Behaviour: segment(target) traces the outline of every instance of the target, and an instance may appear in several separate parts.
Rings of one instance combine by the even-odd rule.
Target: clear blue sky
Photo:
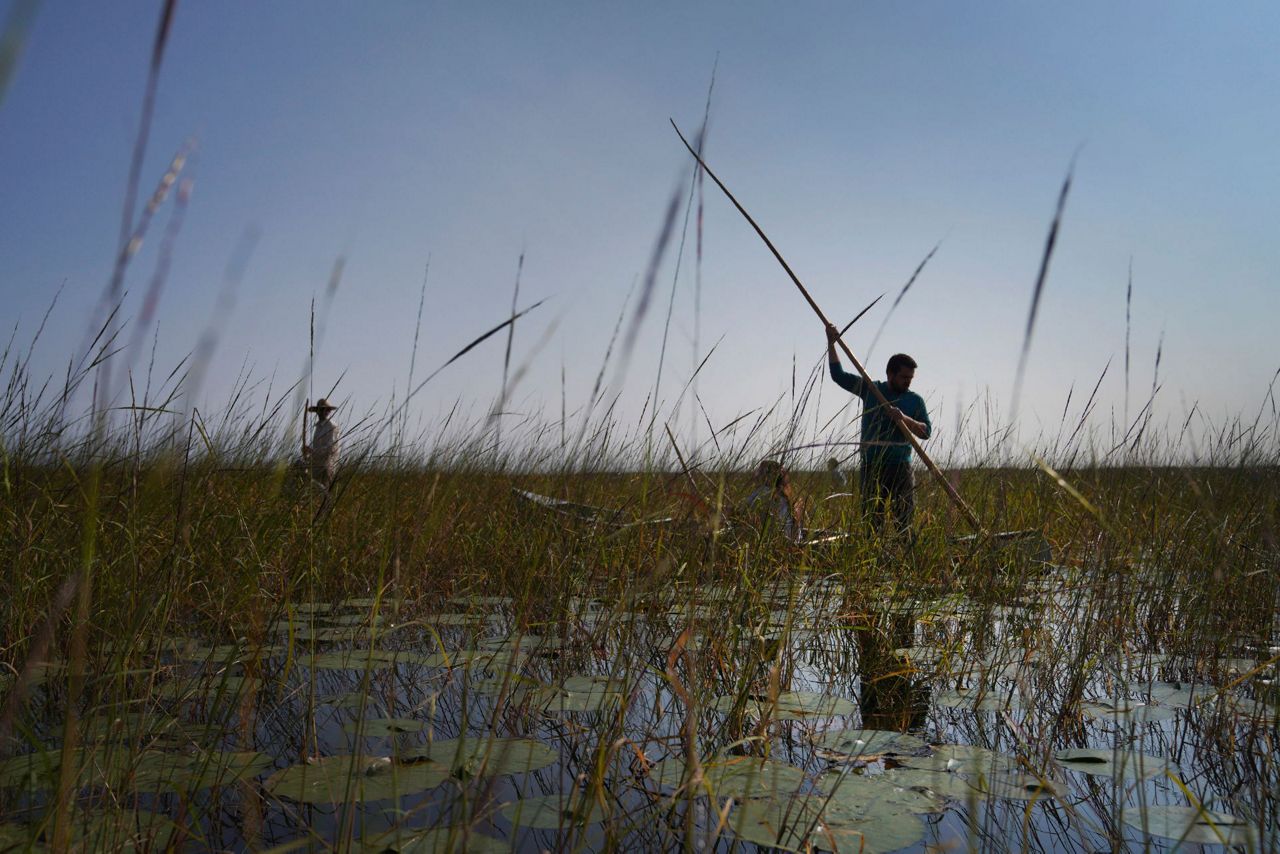
[[[1059,187],[1077,148],[1077,173],[1040,314],[1020,416],[1025,436],[1056,427],[1069,387],[1085,397],[1109,358],[1115,361],[1101,392],[1103,418],[1123,407],[1124,294],[1130,257],[1134,266],[1133,410],[1149,392],[1158,338],[1165,333],[1158,412],[1178,422],[1193,401],[1216,419],[1255,412],[1280,361],[1273,330],[1280,313],[1280,109],[1280,7],[1273,3],[597,3],[227,3],[180,3],[165,60],[142,188],[149,191],[184,138],[198,136],[192,198],[160,307],[159,365],[169,368],[190,348],[212,316],[226,266],[247,228],[262,230],[204,388],[205,406],[216,406],[247,359],[255,373],[295,379],[306,355],[309,299],[322,292],[336,256],[348,260],[315,374],[320,389],[347,371],[337,395],[355,413],[404,391],[424,263],[432,257],[418,377],[507,312],[518,254],[526,252],[521,302],[553,298],[517,330],[514,361],[522,363],[552,320],[559,326],[535,359],[510,408],[559,415],[562,361],[571,409],[586,398],[626,291],[647,266],[667,202],[688,161],[666,120],[697,127],[713,62],[720,57],[706,154],[831,315],[846,319],[882,291],[896,291],[935,242],[943,246],[892,319],[870,362],[878,375],[888,354],[904,349],[920,361],[916,384],[945,430],[959,406],[987,390],[1007,409],[1033,282]],[[59,2],[40,8],[0,112],[0,287],[5,319],[29,338],[57,287],[67,286],[34,359],[38,372],[60,372],[79,342],[110,271],[159,2]],[[822,351],[821,329],[757,238],[707,184],[701,343],[724,340],[704,371],[699,392],[714,422],[770,402],[790,386],[793,353],[806,368]],[[501,386],[501,339],[461,360],[427,388],[414,413],[429,421],[460,397],[483,412]],[[634,418],[652,386],[674,254],[669,253],[622,392],[621,413]],[[665,397],[687,380],[691,364],[693,262],[687,257],[680,280]],[[131,316],[153,268],[166,209],[129,273]],[[866,346],[885,313],[878,307],[850,335],[855,351]],[[827,383],[822,407],[833,412],[840,392]]]

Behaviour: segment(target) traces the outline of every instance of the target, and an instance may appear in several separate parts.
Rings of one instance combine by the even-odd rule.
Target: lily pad
[[[1217,687],[1205,682],[1153,682],[1149,683],[1139,683],[1133,686],[1137,690],[1148,693],[1152,702],[1169,707],[1191,708],[1210,702],[1219,691]]]
[[[436,626],[445,627],[467,626],[483,622],[486,618],[484,614],[478,613],[446,613],[432,616],[427,618],[428,622]]]
[[[383,660],[376,656],[369,656],[367,651],[353,650],[341,652],[319,653],[299,656],[296,660],[297,665],[314,670],[377,670],[391,667],[393,662]]]
[[[335,603],[315,602],[304,602],[291,605],[290,608],[293,612],[300,614],[319,614],[328,613],[336,608]]]
[[[327,616],[324,621],[328,626],[343,627],[358,627],[375,626],[381,628],[390,628],[391,618],[382,614],[358,613]]]
[[[940,813],[945,807],[945,800],[920,791],[893,784],[883,774],[875,776],[831,771],[819,778],[817,784],[820,790],[829,794],[828,807],[837,807],[847,813],[854,815],[906,812],[916,814]]]
[[[523,653],[511,651],[494,651],[469,649],[450,652],[437,652],[423,656],[420,663],[425,667],[450,669],[460,667],[468,667],[472,669],[482,669],[494,667],[509,667],[522,660]]]
[[[1167,773],[1175,774],[1179,771],[1174,764],[1161,757],[1143,753],[1119,750],[1080,748],[1069,748],[1056,751],[1054,757],[1063,767],[1094,776],[1111,777],[1139,780],[1152,778]]]
[[[981,711],[1015,710],[1020,708],[1020,700],[1015,693],[993,689],[982,690],[971,688],[963,690],[948,690],[940,692],[933,697],[933,702],[940,707]]]
[[[463,826],[454,826],[419,830],[396,828],[358,844],[353,850],[367,854],[384,854],[391,851],[397,854],[509,854],[511,847],[510,843],[495,839]]]
[[[37,841],[36,835],[41,829],[36,825],[28,825],[19,823],[10,822],[0,824],[0,851],[44,852],[46,848]]]
[[[198,754],[190,758],[195,780],[200,788],[211,788],[230,785],[243,780],[254,779],[274,767],[274,760],[267,755],[254,751],[214,751],[207,754]]]
[[[856,816],[829,806],[819,814],[820,801],[813,797],[804,802],[769,800],[748,801],[736,807],[729,822],[737,837],[767,848],[780,847],[787,850],[801,850],[806,847],[833,852],[863,852],[869,854],[894,851],[918,843],[925,835],[924,825],[918,817],[905,812],[872,816]]]
[[[173,791],[191,792],[258,775],[272,764],[269,758],[255,752],[237,753],[214,752],[191,754],[147,750],[137,753],[121,748],[104,746],[93,749],[78,748],[72,752],[72,759],[80,769],[76,784],[81,787],[102,787],[144,793]],[[25,790],[30,793],[55,789],[58,782],[62,756],[60,748],[10,758],[0,764],[0,787]]]
[[[815,746],[831,755],[829,758],[871,759],[883,755],[893,755],[907,753],[924,748],[926,744],[923,740],[911,735],[894,731],[855,729],[830,731],[815,742]]]
[[[62,750],[58,748],[36,751],[11,757],[0,762],[0,789],[19,789],[34,792],[52,789],[57,785],[62,758]],[[73,760],[78,764],[82,764],[86,752],[83,748],[72,751]]]
[[[294,631],[293,639],[300,642],[312,641],[318,643],[368,642],[368,632],[365,628],[358,626],[301,626]]]
[[[566,829],[600,822],[608,818],[608,812],[605,806],[585,792],[571,791],[571,792],[519,799],[502,807],[498,812],[515,826],[543,829]]]
[[[550,712],[596,712],[620,702],[622,698],[622,683],[605,676],[578,676],[567,679],[562,685],[545,688],[536,692],[535,702]]]
[[[957,773],[943,770],[932,770],[912,768],[899,768],[886,771],[883,775],[890,784],[906,788],[926,790],[940,796],[963,802],[987,797],[988,793],[971,779]]]
[[[160,699],[184,703],[218,699],[227,700],[239,697],[244,692],[261,686],[261,680],[239,675],[212,674],[206,677],[183,678],[170,680],[158,686],[154,696]]]
[[[1174,708],[1162,705],[1158,706],[1122,699],[1111,701],[1086,702],[1081,704],[1082,711],[1091,718],[1120,725],[1132,723],[1154,723],[1173,719],[1176,715]]]
[[[121,809],[77,812],[70,823],[70,835],[76,850],[91,851],[162,851],[175,850],[180,842],[190,845],[201,842],[201,833],[182,827],[166,816],[146,810]]]
[[[954,651],[932,646],[917,645],[910,647],[899,648],[894,650],[894,655],[917,667],[931,668],[954,653]]]
[[[425,722],[414,719],[392,718],[375,718],[373,719],[357,720],[346,723],[343,728],[346,732],[359,736],[376,738],[389,737],[405,733],[418,733],[425,727]]]
[[[400,609],[406,603],[403,599],[390,596],[386,596],[379,598],[368,597],[347,599],[339,603],[342,608],[369,609],[377,606],[383,611]]]
[[[365,708],[365,710],[379,708],[379,700],[363,692],[354,691],[348,693],[318,697],[317,702],[332,706],[336,708],[353,709]]]
[[[274,765],[270,757],[253,751],[239,752],[214,751],[202,754],[185,754],[146,750],[132,765],[122,783],[137,792],[192,792],[207,788],[230,785],[242,780],[256,778]]]
[[[508,652],[516,650],[529,655],[548,655],[560,650],[564,644],[559,638],[527,634],[496,638],[490,638],[480,641],[477,645],[477,649],[499,652]]]
[[[767,695],[748,695],[745,707],[747,715],[759,719],[765,717],[766,711],[773,720],[799,720],[853,715],[857,710],[856,704],[845,698],[819,692],[803,691],[779,692],[775,706]],[[733,696],[725,696],[714,701],[709,708],[717,712],[728,713],[736,706],[738,698]]]
[[[506,596],[469,595],[451,598],[450,603],[459,605],[482,608],[493,608],[506,607],[512,605],[514,601],[512,597]]]
[[[757,845],[766,850],[775,851],[798,852],[803,850],[805,837],[810,826],[817,820],[820,801],[808,797],[796,799],[763,799],[749,800],[734,806],[729,818],[729,825],[740,840]]]
[[[416,748],[399,755],[402,760],[426,758],[460,772],[466,777],[530,773],[551,766],[560,760],[559,752],[545,744],[531,739],[517,738],[479,738],[439,740]]]
[[[221,644],[212,646],[193,645],[183,647],[175,651],[175,657],[182,661],[210,664],[227,665],[240,662],[251,655],[250,651],[238,644]]]
[[[758,798],[784,798],[800,791],[810,780],[802,769],[778,761],[751,757],[727,756],[704,760],[702,764],[703,784],[697,791],[704,792],[708,789],[717,797]],[[673,756],[657,764],[649,773],[662,787],[675,788],[688,784],[686,766],[682,758]]]
[[[123,712],[118,714],[98,714],[81,722],[80,737],[87,742],[105,742],[122,743],[126,742],[149,743],[163,737],[179,737],[184,727],[183,721],[164,713]]]
[[[275,796],[305,803],[369,802],[418,793],[439,785],[450,777],[448,766],[425,760],[411,763],[395,762],[390,757],[339,755],[318,759],[313,762],[294,765],[276,772],[265,783],[266,789]]]
[[[976,746],[966,745],[937,745],[930,754],[922,756],[899,756],[895,761],[907,767],[924,770],[984,775],[990,777],[1002,774],[1020,774],[1020,767],[1016,757]]]
[[[297,657],[297,662],[302,666],[319,670],[379,670],[401,665],[425,665],[433,656],[407,650],[357,649],[338,652],[308,654]]]
[[[1121,815],[1123,822],[1150,835],[1192,843],[1239,846],[1253,851],[1257,846],[1257,824],[1231,815],[1188,806],[1161,805],[1123,811]]]

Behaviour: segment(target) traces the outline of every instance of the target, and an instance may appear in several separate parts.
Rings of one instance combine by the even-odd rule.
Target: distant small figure
[[[839,468],[839,461],[834,457],[827,460],[827,467],[829,471],[833,490],[838,493],[846,492],[848,487],[847,479],[845,475]]]
[[[309,466],[312,480],[326,490],[332,485],[338,467],[340,452],[340,430],[331,418],[331,413],[337,409],[322,398],[306,411],[316,413],[317,421],[313,430],[311,444],[303,446],[303,459]]]
[[[771,523],[777,524],[788,540],[799,541],[803,536],[801,521],[803,502],[794,498],[787,469],[776,460],[762,460],[759,465],[756,474],[757,486],[745,501],[746,509],[759,515],[766,524]]]

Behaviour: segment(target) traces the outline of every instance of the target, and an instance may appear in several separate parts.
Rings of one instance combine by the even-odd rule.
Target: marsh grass
[[[332,495],[282,499],[287,421],[278,405],[250,409],[244,396],[212,425],[193,413],[185,426],[147,404],[124,410],[111,431],[65,446],[76,430],[57,424],[58,399],[26,414],[5,453],[3,519],[6,697],[5,762],[46,763],[26,773],[7,763],[1,797],[11,838],[119,847],[138,836],[199,846],[347,845],[431,833],[438,844],[599,849],[763,842],[761,827],[776,827],[786,847],[964,840],[987,847],[1141,844],[1145,805],[1199,805],[1245,823],[1254,847],[1274,848],[1276,769],[1276,461],[1262,451],[1273,431],[1262,421],[1225,430],[1246,466],[1061,467],[1052,478],[1036,467],[986,466],[948,471],[975,511],[994,528],[1042,528],[1055,549],[1052,566],[1017,548],[959,547],[951,537],[968,531],[937,485],[921,479],[916,545],[868,535],[801,549],[734,509],[750,487],[749,462],[770,449],[811,438],[802,406],[776,423],[752,418],[684,453],[684,465],[626,467],[648,452],[642,430],[593,420],[573,457],[565,457],[558,424],[508,428],[503,448],[544,448],[494,459],[487,417],[412,448],[376,445],[383,421],[353,418],[353,448]],[[927,742],[990,749],[1014,764],[990,782],[972,772],[896,766],[931,762],[941,748],[839,760],[815,745],[838,729],[914,732]],[[1157,755],[1172,770],[1146,779],[1084,777],[1053,757],[1079,747]],[[504,760],[409,760],[424,744],[462,738],[476,757],[521,738],[556,757],[524,771]],[[827,472],[796,472],[815,526],[850,530],[859,524],[847,499],[825,500]],[[300,802],[282,782],[284,770],[349,754],[344,771]],[[894,804],[890,779],[917,786],[930,811],[862,815],[878,797]],[[517,498],[516,487],[612,511],[604,516],[551,514]],[[67,588],[89,561],[94,581],[81,605],[69,607]],[[51,833],[58,808],[70,835],[61,841]],[[77,735],[68,742],[66,718],[75,708]]]
[[[1275,851],[1280,787],[1277,604],[1280,445],[1272,391],[1254,419],[1213,424],[1194,407],[1180,426],[1155,422],[1158,370],[1147,405],[1130,421],[1127,296],[1124,420],[1099,426],[1093,409],[1106,369],[1079,410],[1069,394],[1056,431],[1017,451],[1011,423],[986,399],[963,409],[942,457],[965,462],[943,472],[989,530],[1041,530],[1054,549],[1051,563],[1023,540],[956,539],[971,529],[935,480],[920,478],[915,543],[870,533],[848,497],[827,499],[831,423],[820,415],[821,368],[796,370],[790,391],[717,425],[697,399],[696,376],[713,354],[698,351],[700,297],[695,294],[694,370],[674,399],[663,399],[658,378],[635,422],[622,422],[605,374],[625,375],[675,225],[684,179],[671,196],[629,321],[625,304],[587,400],[552,417],[506,418],[513,324],[532,307],[512,313],[419,380],[416,331],[404,398],[380,411],[344,412],[345,463],[328,493],[289,481],[300,411],[344,261],[335,264],[301,378],[283,389],[243,372],[215,417],[192,407],[220,329],[215,325],[168,375],[135,370],[147,323],[119,350],[124,277],[155,212],[181,187],[143,313],[154,312],[181,217],[184,146],[136,222],[132,213],[173,2],[162,10],[130,174],[118,261],[84,345],[59,381],[32,376],[30,351],[11,340],[0,357],[0,560],[5,568],[0,607],[0,847],[63,850],[725,850],[739,846],[878,852],[906,847],[1100,850],[1176,846],[1170,835]],[[433,378],[506,329],[500,404],[477,414],[456,403],[441,423],[410,433],[408,407]],[[854,535],[802,548],[741,507],[756,462],[781,457],[809,502],[807,525]],[[1023,345],[1024,363],[1071,176],[1067,176],[1048,239]],[[671,429],[682,405],[703,417],[686,440]],[[518,497],[519,489],[570,501],[555,513]],[[697,252],[701,265],[702,172],[694,173],[685,209],[698,189]],[[896,297],[898,304],[932,255],[931,251]]]

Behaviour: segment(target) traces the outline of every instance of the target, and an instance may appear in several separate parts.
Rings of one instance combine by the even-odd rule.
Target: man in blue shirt
[[[861,496],[863,512],[874,529],[881,529],[887,504],[900,531],[910,536],[914,507],[914,485],[910,465],[911,445],[902,434],[900,424],[921,440],[930,438],[932,428],[923,399],[909,389],[918,363],[907,354],[896,354],[889,359],[886,370],[887,380],[873,383],[890,405],[884,406],[860,375],[843,371],[835,346],[839,334],[833,325],[826,328],[830,374],[836,383],[862,399],[864,406],[861,421],[861,448],[863,459],[861,474]]]

